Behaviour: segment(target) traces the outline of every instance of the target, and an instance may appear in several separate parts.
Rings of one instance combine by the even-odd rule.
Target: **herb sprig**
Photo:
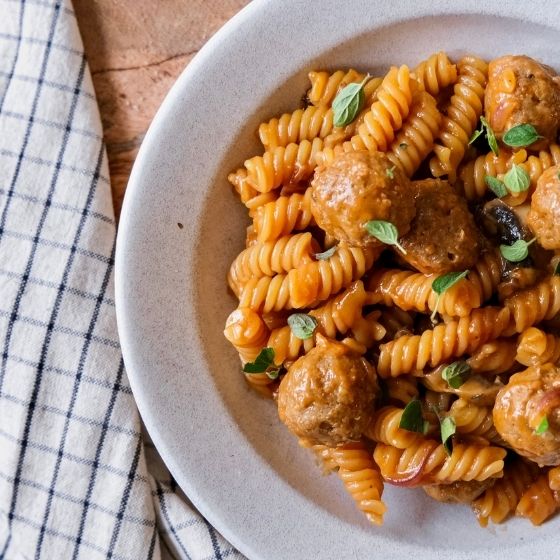
[[[265,347],[260,352],[254,361],[255,362],[247,362],[243,368],[244,373],[249,374],[258,374],[265,373],[271,379],[276,379],[280,373],[281,367],[274,364],[275,352],[272,347]]]
[[[333,123],[335,127],[341,127],[346,126],[354,120],[365,103],[364,85],[370,78],[369,73],[361,83],[351,83],[344,87],[336,96],[332,104],[333,112]]]
[[[502,139],[505,144],[511,147],[518,148],[528,146],[532,144],[539,139],[544,137],[540,136],[534,126],[528,123],[523,123],[512,127],[505,133]]]
[[[383,243],[395,246],[405,255],[406,251],[398,241],[399,234],[397,228],[390,222],[379,220],[371,220],[366,223],[365,227],[368,233]]]
[[[435,306],[431,316],[431,320],[434,320],[439,308],[440,299],[442,294],[468,275],[469,269],[462,272],[451,272],[440,276],[432,282],[432,289],[437,295]]]
[[[521,239],[516,241],[510,245],[506,245],[502,244],[499,248],[501,254],[507,261],[516,263],[524,260],[528,257],[529,253],[529,246],[535,242],[537,238],[534,238],[528,242]]]

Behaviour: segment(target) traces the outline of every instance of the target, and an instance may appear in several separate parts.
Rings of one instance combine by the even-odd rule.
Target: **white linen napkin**
[[[140,420],[122,361],[115,318],[113,274],[115,226],[106,156],[97,104],[73,9],[69,0],[0,0],[0,559],[42,558],[47,559],[102,558],[128,559],[161,558],[166,544],[175,558],[214,559],[243,558],[192,507],[163,467],[154,463],[155,450],[142,439]]]

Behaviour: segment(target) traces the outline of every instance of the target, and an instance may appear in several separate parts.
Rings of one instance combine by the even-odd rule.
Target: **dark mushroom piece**
[[[498,198],[485,203],[476,215],[485,234],[498,244],[510,245],[519,240],[531,241],[533,235],[527,224],[528,205],[521,205],[513,208]],[[502,268],[502,281],[498,288],[498,294],[500,301],[520,290],[530,287],[537,283],[542,276],[542,271],[550,259],[550,254],[534,242],[529,248],[529,256],[521,262],[515,263],[503,259]]]

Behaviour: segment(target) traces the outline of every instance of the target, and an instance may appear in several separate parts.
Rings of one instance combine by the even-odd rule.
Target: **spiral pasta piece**
[[[460,180],[456,182],[456,187],[467,200],[475,200],[479,198],[483,198],[489,190],[485,180],[486,176],[497,177],[502,176],[511,168],[514,163],[519,164],[525,161],[527,154],[525,150],[521,150],[513,153],[506,149],[500,149],[498,156],[491,152],[479,156],[473,160],[468,162],[461,166],[458,173]]]
[[[338,475],[348,492],[352,496],[358,507],[372,523],[378,525],[382,524],[386,507],[381,498],[383,491],[383,482],[380,474],[367,449],[363,443],[358,442],[331,449],[331,456],[338,466]]]
[[[345,335],[362,317],[362,308],[366,299],[366,294],[362,281],[356,281],[344,291],[331,299],[324,305],[308,313],[317,320],[317,327],[313,337],[303,340],[295,336],[289,326],[285,326],[272,330],[266,346],[272,347],[275,351],[275,363],[280,364],[297,359],[302,353],[310,350],[315,344],[315,334],[319,333],[333,339],[339,334]]]
[[[338,469],[338,465],[332,457],[332,448],[321,444],[311,444],[306,440],[300,439],[298,442],[301,447],[308,449],[314,454],[317,463],[325,476]]]
[[[415,68],[414,73],[421,88],[433,96],[437,96],[443,89],[457,81],[457,66],[451,62],[445,52],[441,51],[432,55],[426,60],[422,62]]]
[[[545,473],[538,477],[536,481],[527,488],[521,497],[516,509],[517,514],[527,518],[535,525],[540,525],[560,508],[560,496],[557,491],[554,491],[550,488],[548,474]]]
[[[230,314],[226,322],[224,333],[225,337],[237,350],[243,363],[250,361],[254,361],[260,351],[266,344],[269,334],[269,330],[260,315],[251,309],[245,308],[238,308]]]
[[[479,436],[491,442],[498,444],[503,443],[494,426],[492,416],[492,407],[478,406],[464,399],[459,398],[451,406],[449,414],[454,420],[456,425],[457,433],[468,435]]]
[[[420,434],[399,428],[402,415],[403,409],[392,406],[388,406],[382,408],[376,412],[370,425],[364,434],[368,438],[376,442],[380,442],[401,449],[405,449],[415,444],[420,440],[425,439]]]
[[[348,71],[338,70],[332,73],[324,71],[313,71],[308,74],[311,85],[311,88],[307,94],[307,98],[310,104],[317,107],[329,106],[340,90],[350,83],[361,82],[365,77],[365,75],[353,69],[349,69]]]
[[[313,221],[310,204],[311,198],[311,190],[307,189],[304,194],[295,193],[288,196],[281,196],[276,200],[268,203],[260,207],[255,214],[254,219],[254,228],[257,234],[257,238],[259,242],[271,241],[289,233],[307,228]]]
[[[509,309],[488,307],[473,310],[471,314],[458,320],[438,325],[432,329],[426,330],[420,335],[405,335],[380,346],[380,355],[378,365],[378,372],[381,377],[396,377],[403,374],[421,371],[427,366],[434,367],[447,361],[452,358],[472,353],[484,343],[499,337],[509,326],[510,314]]]
[[[395,136],[395,132],[401,128],[409,112],[412,99],[412,82],[408,67],[404,65],[399,68],[393,67],[385,77],[377,93],[377,99],[372,105],[369,111],[364,115],[362,124],[358,128],[358,133],[350,140],[345,149],[377,151],[386,151]]]
[[[560,364],[560,337],[545,332],[535,327],[531,327],[521,333],[518,340],[517,349],[517,353],[515,359],[520,363],[527,366],[531,366],[549,363]]]
[[[489,373],[493,375],[498,375],[510,371],[516,362],[516,342],[514,338],[502,338],[486,343],[476,350],[466,361],[474,373],[481,374]]]
[[[418,169],[422,161],[429,155],[433,148],[435,139],[439,132],[442,120],[442,115],[438,109],[436,99],[425,92],[419,92],[415,97],[408,116],[401,129],[396,136],[389,149],[387,155],[394,165],[400,167],[407,176],[411,177]]]
[[[517,459],[504,467],[504,477],[496,481],[494,485],[486,490],[481,496],[472,502],[472,507],[481,526],[486,527],[489,519],[494,523],[501,523],[510,515],[515,512],[520,499],[524,492],[536,478],[538,471],[537,466],[526,462],[520,459]]]
[[[486,301],[492,297],[502,279],[503,263],[501,256],[498,251],[492,251],[482,254],[474,267],[469,273],[467,281],[474,284],[481,295],[482,302]]]
[[[498,447],[474,445],[455,444],[450,457],[446,452],[444,446],[433,440],[419,439],[413,444],[405,449],[401,449],[382,443],[378,443],[374,452],[374,459],[379,467],[384,480],[400,485],[415,486],[434,483],[450,483],[462,480],[468,481],[473,480],[481,481],[502,476],[506,450]]]
[[[370,303],[382,303],[386,305],[395,305],[404,310],[415,310],[426,313],[437,310],[444,315],[464,317],[468,315],[473,309],[481,306],[481,295],[474,284],[465,280],[459,282],[444,292],[438,300],[437,294],[432,290],[432,283],[439,276],[436,274],[426,275],[408,270],[394,269],[381,269],[373,274],[368,282],[368,288],[370,292]]]
[[[263,243],[257,243],[241,252],[231,265],[228,275],[228,282],[233,292],[238,295],[246,282],[253,278],[259,278],[263,276],[273,276],[278,273],[287,272],[312,260],[312,255],[319,250],[319,245],[313,238],[310,232],[300,233],[300,234],[284,236],[276,240]]]
[[[389,400],[397,403],[406,405],[412,400],[419,397],[418,384],[416,378],[407,376],[399,376],[401,377],[387,379],[385,383]]]
[[[286,146],[291,143],[299,143],[304,140],[312,140],[315,138],[319,138],[323,139],[331,133],[333,128],[333,109],[326,106],[310,106],[305,109],[299,109],[291,113],[286,113],[278,118],[274,118],[267,122],[260,125],[258,131],[261,142],[267,151],[280,146]]]
[[[486,62],[476,57],[468,56],[461,59],[458,63],[458,78],[443,121],[439,137],[440,143],[436,143],[434,147],[435,156],[430,160],[430,169],[435,177],[447,175],[450,181],[454,182],[457,168],[465,153],[469,140],[476,128],[483,109],[483,100],[487,78],[488,66]]]
[[[235,190],[238,194],[242,202],[249,210],[251,216],[257,208],[275,200],[279,197],[275,192],[264,193],[260,193],[250,185],[247,180],[247,173],[245,169],[239,169],[237,172],[230,174],[229,178]]]
[[[505,305],[511,312],[516,332],[521,333],[529,327],[533,325],[537,324],[543,320],[549,320],[556,316],[560,311],[560,276],[555,275],[547,278],[533,287],[522,291],[508,298],[504,302]]]
[[[247,171],[247,183],[261,193],[267,193],[285,184],[300,182],[310,177],[316,167],[316,154],[325,146],[320,138],[316,138],[311,141],[304,140],[298,144],[292,142],[286,146],[279,146],[266,152],[261,156],[256,156],[245,161],[245,167]],[[227,178],[232,182],[236,179],[234,173]]]
[[[379,248],[364,248],[350,247],[340,244],[332,257],[325,260],[315,261],[292,270],[288,274],[290,301],[291,306],[295,308],[309,307],[327,299],[331,296],[361,277],[371,266],[380,253]]]
[[[378,254],[380,250],[368,248],[364,249],[339,245],[333,256],[326,260],[314,261],[291,270],[286,274],[278,274],[273,277],[252,278],[245,284],[240,297],[240,307],[247,307],[257,311],[279,311],[283,309],[296,309],[313,306],[350,285],[354,281],[360,278],[370,268]]]

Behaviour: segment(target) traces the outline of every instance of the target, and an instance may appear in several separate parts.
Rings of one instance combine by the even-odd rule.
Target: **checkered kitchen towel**
[[[156,451],[142,439],[139,417],[123,365],[117,334],[113,282],[115,230],[107,163],[97,105],[74,14],[69,0],[0,0],[0,545],[0,559],[42,558],[47,559],[95,558],[136,559],[165,557],[170,552],[175,558],[242,558],[186,501],[166,471],[151,460]]]

